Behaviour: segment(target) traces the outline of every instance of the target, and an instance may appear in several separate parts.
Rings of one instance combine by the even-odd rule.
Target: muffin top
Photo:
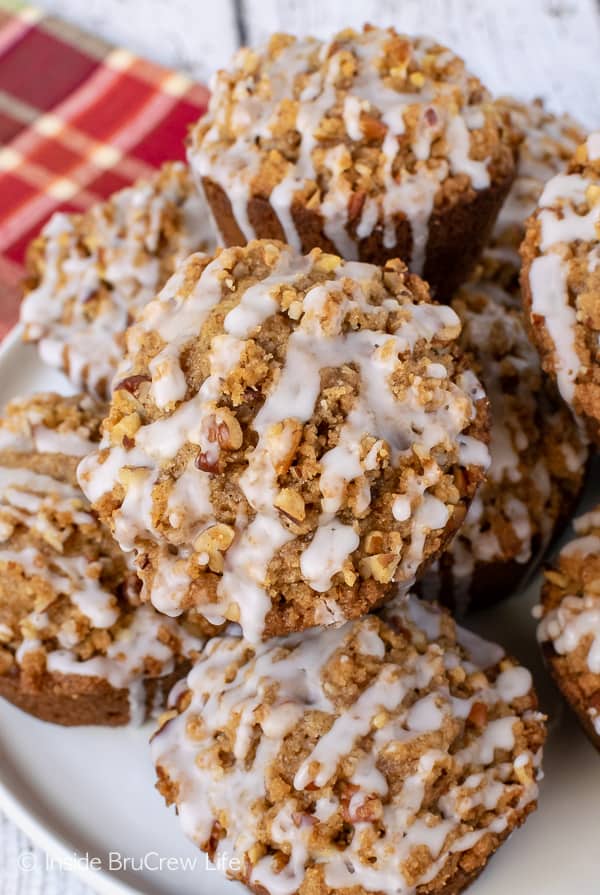
[[[160,617],[151,607],[140,606],[138,578],[106,528],[98,522],[76,482],[78,460],[97,445],[105,407],[82,395],[66,398],[53,394],[42,394],[10,404],[0,423],[0,674],[15,674],[17,667],[31,690],[46,672],[95,676],[108,680],[115,688],[129,687],[134,680],[171,673],[177,657],[198,652],[203,642],[194,635],[200,631]]]
[[[389,594],[394,580],[407,585],[459,525],[487,462],[487,407],[482,389],[455,344],[461,327],[454,310],[430,302],[427,286],[397,259],[381,267],[343,260],[316,249],[305,257],[280,244],[257,240],[246,247],[221,250],[212,258],[191,256],[128,332],[128,357],[119,372],[101,449],[82,462],[79,471],[80,484],[125,550],[135,550],[145,595],[159,610],[172,614],[194,605],[211,620],[238,621],[249,639],[357,617]]]
[[[561,549],[556,565],[546,571],[541,603],[536,612],[541,618],[538,628],[538,640],[551,648],[548,657],[553,665],[558,682],[569,700],[579,712],[586,716],[589,724],[600,739],[600,506],[573,521],[576,536]]]
[[[29,247],[27,262],[26,296],[20,309],[25,340],[39,343],[40,356],[47,363],[65,371],[75,386],[104,399],[109,394],[111,381],[124,349],[124,333],[140,307],[155,296],[180,261],[193,251],[214,248],[208,212],[185,164],[170,161],[157,174],[115,194],[105,202],[97,204],[84,214],[56,213]]]
[[[463,286],[451,303],[463,325],[460,341],[462,347],[473,359],[474,369],[481,380],[489,398],[491,419],[490,448],[491,461],[486,479],[471,504],[464,524],[445,555],[444,562],[450,565],[457,605],[468,603],[470,588],[479,565],[512,562],[524,564],[546,547],[559,518],[566,517],[583,484],[588,454],[587,438],[550,382],[543,377],[537,353],[528,339],[521,310],[517,301],[494,281],[483,280]],[[427,595],[436,596],[437,572],[428,577]],[[492,583],[487,580],[486,587],[491,590]]]
[[[522,284],[535,339],[541,354],[544,367],[555,376],[563,399],[590,421],[594,437],[600,432],[600,351],[599,347],[600,319],[600,133],[593,133],[577,150],[566,172],[555,177],[546,184],[535,213],[529,220],[526,237],[521,248],[523,261]]]
[[[170,804],[175,802],[184,831],[224,869],[256,891],[289,895],[300,891],[324,895],[337,891],[397,893],[460,891],[450,885],[480,868],[499,843],[535,806],[538,769],[545,732],[528,671],[503,654],[502,649],[458,628],[449,615],[412,597],[395,600],[381,613],[331,629],[292,635],[253,647],[231,636],[211,641],[187,679],[173,694],[174,708],[151,743],[161,792]]]
[[[291,211],[293,201],[320,211],[324,219],[324,232],[346,259],[357,259],[357,240],[366,239],[376,227],[383,227],[384,248],[396,246],[396,216],[400,213],[410,220],[413,237],[411,269],[421,274],[428,240],[428,223],[433,208],[453,205],[463,197],[511,174],[515,162],[504,121],[479,80],[468,72],[459,56],[428,38],[410,38],[391,29],[365,27],[363,32],[344,30],[328,42],[282,34],[274,35],[262,50],[241,49],[228,69],[216,73],[208,115],[199,121],[190,136],[189,161],[198,176],[219,184],[226,193],[244,237],[251,240],[255,232],[246,207],[251,196],[270,200],[291,245],[301,248]],[[353,239],[346,225],[353,225]]]

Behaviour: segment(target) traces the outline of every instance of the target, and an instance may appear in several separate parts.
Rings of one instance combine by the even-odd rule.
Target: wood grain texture
[[[42,850],[33,846],[29,840],[0,812],[0,895],[93,895],[93,890],[82,883],[71,873],[52,866]]]
[[[226,63],[241,37],[254,44],[276,29],[326,37],[346,25],[361,26],[365,21],[385,25],[391,24],[408,33],[429,33],[461,53],[492,90],[522,97],[543,96],[554,111],[570,111],[589,127],[600,127],[600,91],[598,87],[598,68],[600,64],[600,5],[594,0],[400,0],[248,0],[41,0],[40,6],[96,34],[170,66],[185,70],[200,80],[206,80],[213,69]],[[46,869],[45,858],[8,819],[0,814],[0,895],[92,895],[92,890],[80,883],[72,874]],[[28,872],[19,871],[18,854],[31,850],[35,868]]]
[[[182,70],[204,83],[216,67],[225,63],[238,45],[239,35],[234,0],[137,0],[41,0],[40,7],[77,25],[96,35],[162,64]]]

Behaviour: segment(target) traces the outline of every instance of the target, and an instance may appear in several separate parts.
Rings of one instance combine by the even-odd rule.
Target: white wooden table
[[[347,25],[359,26],[366,22],[393,26],[408,33],[429,33],[459,52],[491,90],[524,98],[542,96],[553,111],[569,111],[589,128],[600,127],[600,0],[400,0],[197,0],[38,0],[38,5],[105,38],[172,67],[183,69],[205,82],[214,69],[224,64],[240,42],[257,43],[274,30],[327,35]],[[0,815],[0,895],[91,895],[91,890],[69,873],[48,867],[45,856],[29,842],[11,822]]]

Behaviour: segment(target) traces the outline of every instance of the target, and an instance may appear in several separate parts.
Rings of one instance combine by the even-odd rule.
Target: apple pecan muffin
[[[294,634],[252,647],[234,636],[212,640],[188,677],[172,695],[174,707],[151,742],[160,793],[176,807],[184,831],[229,876],[266,895],[331,895],[335,893],[458,893],[477,876],[498,846],[536,807],[538,771],[545,734],[544,717],[538,713],[530,672],[505,655],[502,649],[456,627],[450,616],[413,598],[396,600],[378,617],[373,615],[330,629]]]
[[[141,306],[156,295],[180,261],[193,251],[213,248],[209,213],[185,165],[174,162],[165,164],[155,176],[114,194],[110,199],[93,207],[84,214],[56,213],[29,247],[27,259],[28,272],[21,312],[25,341],[37,343],[43,361],[64,371],[76,387],[103,398],[108,395],[116,366],[123,353],[125,331]]]
[[[314,250],[306,257],[279,243],[258,240],[246,246],[190,257],[128,332],[128,355],[118,374],[102,446],[78,468],[81,486],[124,550],[135,550],[145,598],[169,615],[194,606],[212,622],[235,621],[250,640],[360,616],[389,596],[395,582],[408,586],[460,525],[487,464],[487,403],[480,385],[457,347],[460,320],[449,307],[430,303],[428,286],[396,259],[381,268]]]
[[[600,506],[573,521],[576,536],[561,550],[555,565],[546,571],[540,606],[535,609],[539,619],[538,636],[547,665],[557,685],[572,708],[595,746],[600,749]]]
[[[428,571],[419,585],[421,594],[445,602],[461,615],[468,609],[477,609],[510,595],[534,568],[553,537],[568,519],[583,486],[589,453],[587,438],[550,382],[543,376],[538,356],[527,336],[522,311],[518,303],[495,282],[482,281],[464,286],[454,297],[451,305],[462,321],[461,346],[474,358],[474,367],[484,386],[490,402],[491,427],[490,446],[491,462],[486,479],[472,502],[464,524],[446,552]]]
[[[203,187],[224,242],[236,246],[256,237],[281,239],[303,252],[317,246],[348,259],[381,263],[398,256],[448,297],[475,263],[514,176],[513,136],[485,88],[450,50],[426,37],[410,38],[393,30],[365,27],[363,32],[344,30],[328,42],[276,33],[261,50],[241,49],[227,68],[216,75],[208,114],[191,131],[188,155],[190,165]]]
[[[532,338],[540,353],[543,367],[557,382],[562,397],[584,419],[595,442],[600,441],[600,132],[596,132],[580,145],[566,171],[548,182],[540,198],[536,212],[530,219],[521,251],[523,265],[521,277],[523,295]]]
[[[0,695],[37,717],[63,725],[140,723],[153,709],[160,710],[171,685],[189,670],[189,661],[202,647],[202,624],[190,619],[181,624],[161,617],[149,606],[140,605],[137,578],[105,527],[98,522],[75,481],[78,460],[97,443],[104,408],[85,395],[66,398],[53,394],[44,394],[12,403],[0,421]]]

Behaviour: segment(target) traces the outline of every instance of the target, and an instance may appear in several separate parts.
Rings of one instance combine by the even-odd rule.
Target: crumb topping
[[[537,353],[527,337],[522,314],[518,302],[494,282],[484,280],[464,286],[455,297],[451,305],[462,321],[461,346],[473,357],[475,369],[489,397],[491,422],[490,447],[491,461],[486,480],[472,502],[463,525],[442,561],[451,565],[456,606],[466,608],[475,574],[481,564],[513,562],[524,565],[543,552],[553,534],[557,522],[567,514],[583,483],[588,453],[588,440],[580,426],[543,377]],[[435,586],[436,572],[428,577],[428,595],[435,595]]]
[[[546,110],[541,99],[526,104],[509,97],[502,97],[497,101],[500,109],[508,115],[513,130],[521,135],[515,179],[496,222],[492,236],[491,245],[496,248],[501,246],[514,251],[515,267],[520,267],[518,249],[523,237],[527,218],[534,212],[545,184],[554,176],[562,172],[580,144],[585,140],[585,131],[569,114],[555,115]]]
[[[325,235],[344,259],[357,260],[360,242],[382,227],[384,248],[395,247],[397,217],[408,219],[412,232],[411,270],[422,274],[429,234],[429,219],[434,208],[457,203],[459,196],[488,188],[497,177],[506,178],[513,169],[513,152],[501,116],[481,82],[467,71],[462,60],[443,46],[426,37],[412,38],[394,31],[366,26],[362,32],[344,30],[329,41],[275,34],[262,50],[240,49],[229,68],[214,77],[209,111],[191,133],[188,161],[200,180],[216,183],[225,191],[244,239],[251,240],[256,235],[249,211],[249,200],[253,195],[269,201],[291,246],[301,249],[296,205],[320,211]]]
[[[558,175],[547,183],[542,193],[536,213],[530,220],[527,236],[522,247],[524,288],[527,295],[532,324],[541,350],[544,365],[556,378],[562,397],[579,412],[596,421],[600,419],[600,356],[598,346],[598,334],[600,330],[600,133],[595,133],[579,146],[566,172]]]
[[[131,691],[130,712],[132,720],[143,720],[145,705],[142,679],[172,673],[177,658],[197,653],[203,641],[169,619],[163,619],[149,607],[139,605],[139,588],[136,576],[106,530],[97,520],[75,480],[78,460],[97,445],[105,407],[84,396],[65,398],[50,393],[11,403],[0,423],[0,673],[14,673],[17,668],[33,689],[46,672],[104,678],[116,689],[127,688]]]
[[[21,309],[25,340],[39,343],[40,355],[46,363],[64,370],[77,388],[83,388],[102,398],[108,395],[115,368],[123,353],[125,331],[140,308],[156,294],[181,260],[193,251],[213,249],[208,211],[185,165],[174,162],[165,164],[154,177],[116,193],[107,201],[96,205],[83,215],[56,213],[29,248],[26,293]]]
[[[577,537],[568,542],[560,553],[555,567],[546,571],[541,605],[536,608],[536,614],[541,617],[538,629],[539,642],[551,644],[555,654],[564,658],[565,676],[575,678],[586,711],[596,732],[600,737],[600,508],[596,507],[572,522]]]
[[[223,867],[253,889],[283,895],[307,891],[323,895],[334,891],[412,893],[430,883],[436,891],[469,864],[468,853],[483,863],[502,838],[534,808],[544,731],[528,671],[504,655],[502,649],[456,627],[450,616],[413,598],[395,600],[383,613],[330,629],[289,636],[256,646],[232,637],[211,640],[183,687],[174,692],[173,705],[151,745],[159,777],[158,788],[169,803],[175,803],[185,833]],[[232,870],[231,856],[238,858],[238,871]]]
[[[239,623],[252,641],[263,636],[268,613],[291,629],[341,621],[350,613],[361,614],[390,591],[393,580],[407,584],[463,516],[466,503],[488,462],[484,393],[454,345],[461,325],[451,308],[430,303],[427,287],[397,260],[380,268],[316,251],[304,257],[280,244],[264,241],[218,252],[213,259],[192,255],[128,334],[128,356],[121,370],[100,450],[82,462],[78,473],[82,488],[112,528],[123,550],[135,550],[146,595],[159,610],[172,615],[193,604],[212,621],[225,618]]]

